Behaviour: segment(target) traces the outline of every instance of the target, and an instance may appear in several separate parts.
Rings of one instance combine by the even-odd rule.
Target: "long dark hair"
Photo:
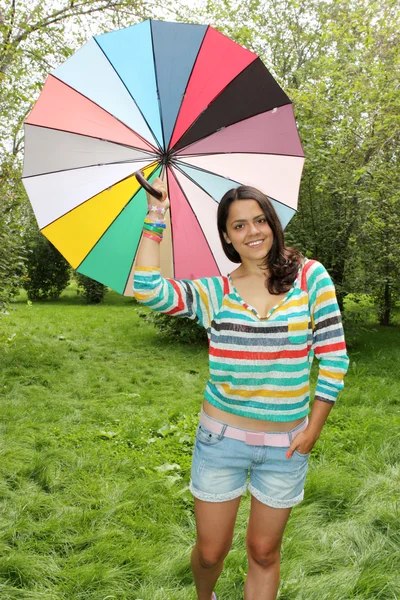
[[[273,233],[273,241],[272,246],[261,266],[268,269],[269,275],[266,279],[266,287],[271,294],[281,294],[288,291],[295,280],[299,267],[303,260],[303,256],[295,247],[285,247],[283,230],[278,216],[268,197],[256,188],[249,186],[242,186],[226,191],[219,204],[217,215],[217,225],[222,246],[226,255],[232,262],[241,263],[241,257],[231,244],[226,241],[223,234],[227,234],[227,221],[231,204],[238,200],[256,200],[260,206]]]

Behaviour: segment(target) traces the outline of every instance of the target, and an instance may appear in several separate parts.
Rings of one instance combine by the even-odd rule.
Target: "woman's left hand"
[[[311,451],[315,444],[318,438],[314,437],[316,436],[306,429],[297,435],[291,444],[286,454],[286,458],[291,458],[294,450],[298,450],[301,454],[307,454]]]

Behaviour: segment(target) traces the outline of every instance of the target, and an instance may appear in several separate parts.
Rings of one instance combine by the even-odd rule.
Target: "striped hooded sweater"
[[[255,309],[245,303],[236,290],[230,277],[221,276],[189,280],[163,279],[158,268],[148,267],[135,267],[134,292],[135,298],[153,310],[174,316],[184,316],[195,320],[206,329],[209,342],[209,360],[210,374],[204,393],[206,400],[219,409],[241,416],[280,422],[303,418],[309,413],[310,391],[309,376],[314,354],[319,361],[319,370],[315,399],[333,404],[343,386],[343,379],[349,365],[344,338],[341,317],[332,280],[321,263],[305,259],[288,294],[261,319]]]

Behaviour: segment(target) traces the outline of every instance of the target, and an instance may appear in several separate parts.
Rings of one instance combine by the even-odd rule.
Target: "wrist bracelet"
[[[164,231],[164,229],[148,223],[144,223],[143,226],[143,230],[146,230],[150,232],[151,233],[155,232],[161,235],[163,235]]]
[[[143,231],[143,237],[150,239],[158,243],[162,243],[161,242],[163,238],[161,237],[157,237],[154,235],[146,231]]]
[[[155,226],[148,223],[144,223],[143,227],[143,231],[146,231],[152,234],[154,234],[160,236],[161,238],[163,237],[164,229],[160,227]]]
[[[148,224],[151,227],[156,227],[164,229],[166,228],[166,225],[164,221],[154,221],[146,217],[144,221],[144,224]]]
[[[164,216],[166,214],[167,210],[168,209],[158,206],[148,204],[148,211],[150,212],[154,212],[160,214]]]

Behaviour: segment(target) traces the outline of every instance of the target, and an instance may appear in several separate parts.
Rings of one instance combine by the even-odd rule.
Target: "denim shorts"
[[[242,495],[247,490],[247,479],[249,474],[248,489],[252,495],[264,504],[276,508],[290,508],[301,502],[304,496],[304,485],[308,467],[309,454],[302,454],[295,450],[291,458],[286,457],[287,447],[249,445],[242,441],[226,437],[223,433],[219,434],[212,432],[199,423],[196,433],[192,461],[190,489],[195,498],[209,502],[221,502],[231,500]],[[288,432],[291,440],[291,434],[304,425],[302,423]],[[224,422],[213,419],[219,423]]]

